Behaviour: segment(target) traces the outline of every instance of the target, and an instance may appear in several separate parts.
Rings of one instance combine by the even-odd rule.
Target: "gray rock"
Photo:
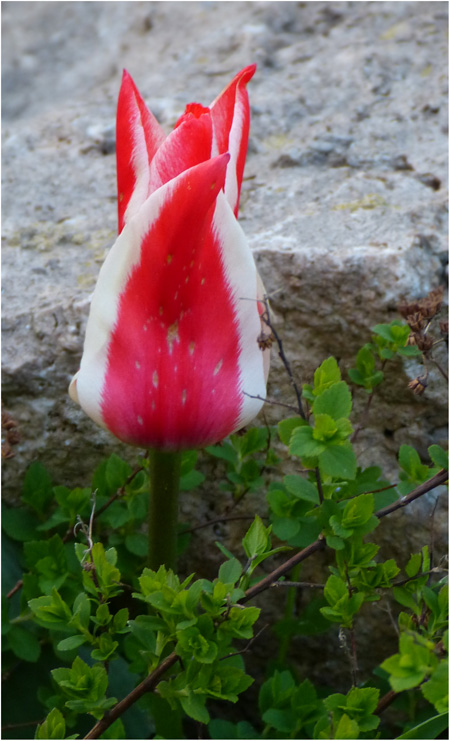
[[[90,297],[100,265],[116,236],[114,120],[122,67],[126,67],[167,132],[190,100],[209,103],[238,70],[254,61],[259,68],[249,87],[252,110],[252,125],[240,216],[272,302],[276,325],[299,382],[310,382],[314,369],[331,353],[338,357],[344,370],[353,364],[356,351],[370,339],[370,326],[396,318],[395,307],[401,297],[419,298],[445,279],[447,219],[447,4],[443,2],[299,3],[284,2],[3,3],[3,402],[19,425],[21,441],[4,467],[4,491],[9,500],[17,500],[24,470],[34,458],[43,461],[58,484],[83,485],[101,458],[114,450],[133,460],[138,455],[95,426],[67,397],[67,386],[79,363]],[[359,443],[363,464],[381,463],[388,474],[395,475],[397,450],[402,441],[417,445],[423,456],[430,442],[442,442],[446,423],[445,393],[440,378],[434,373],[426,397],[416,398],[405,387],[417,369],[396,362]],[[268,395],[288,402],[294,398],[286,376],[275,356]],[[223,495],[214,498],[210,483],[201,500],[202,515],[223,509]],[[194,519],[198,515],[198,498],[183,502],[183,514]],[[422,546],[429,536],[423,528],[416,528],[409,544]],[[198,553],[210,553],[209,535],[200,530]],[[266,404],[267,419],[277,421],[282,412]],[[362,410],[364,392],[355,394],[355,406]]]
[[[157,116],[168,131],[189,100],[209,101],[241,66],[256,60],[260,67],[250,86],[253,119],[240,217],[263,276],[286,348],[299,381],[308,381],[322,359],[332,353],[348,368],[358,347],[368,340],[371,325],[392,319],[400,296],[419,297],[443,280],[446,255],[446,74],[446,3],[438,3],[187,3],[8,3],[4,4],[3,99],[3,217],[4,315],[3,354],[4,404],[20,424],[21,442],[5,469],[4,489],[14,498],[23,469],[35,457],[42,459],[59,479],[86,478],[101,455],[118,446],[111,437],[95,428],[67,398],[66,387],[79,362],[89,299],[99,267],[115,235],[114,114],[122,67],[128,68]],[[391,453],[381,432],[388,413],[394,438],[405,439],[419,413],[423,441],[445,423],[438,378],[427,399],[416,400],[405,390],[407,375],[398,365],[392,379],[398,404],[394,410],[387,396],[368,433],[378,441],[380,459]],[[284,401],[291,396],[288,381],[275,359],[268,394]],[[265,408],[269,419],[277,419],[275,408]]]

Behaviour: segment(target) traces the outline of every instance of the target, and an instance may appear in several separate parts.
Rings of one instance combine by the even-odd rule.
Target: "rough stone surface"
[[[348,369],[358,348],[369,340],[370,326],[396,318],[395,306],[400,296],[419,297],[445,280],[447,204],[447,4],[443,2],[182,2],[38,2],[24,3],[4,2],[3,9],[3,402],[20,426],[21,442],[4,467],[4,492],[9,499],[17,500],[23,470],[37,457],[50,469],[56,482],[82,486],[102,457],[115,450],[134,460],[136,456],[94,425],[67,397],[67,386],[79,363],[90,295],[101,263],[114,240],[116,226],[114,116],[122,69],[127,68],[167,132],[190,101],[210,102],[239,68],[257,61],[258,71],[250,86],[252,122],[240,217],[272,301],[277,328],[299,382],[310,381],[315,367],[331,353]],[[395,471],[395,456],[401,442],[414,443],[423,455],[431,442],[441,442],[447,430],[441,378],[434,374],[426,397],[416,399],[405,389],[416,368],[397,364],[360,440],[363,463],[382,463],[389,474]],[[197,519],[224,507],[211,482],[200,497],[183,500],[183,514]],[[270,397],[289,402],[293,397],[286,377],[275,358],[269,390]],[[203,566],[211,534],[201,531],[191,553],[192,567]],[[267,417],[273,421],[281,415],[275,407],[266,406]],[[422,529],[416,533],[419,546],[427,536]],[[253,498],[248,508],[264,506]]]

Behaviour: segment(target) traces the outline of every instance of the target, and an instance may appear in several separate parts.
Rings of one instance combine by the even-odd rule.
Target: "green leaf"
[[[225,584],[235,584],[239,579],[242,573],[242,566],[238,559],[234,558],[226,561],[220,567],[218,575],[218,579]]]
[[[344,596],[344,598],[348,596],[348,588],[344,581],[339,577],[332,574],[328,579],[325,586],[324,590],[324,594],[325,598],[330,605],[333,606],[338,603]]]
[[[343,418],[347,418],[350,414],[352,407],[352,399],[350,391],[347,384],[343,381],[336,383],[322,392],[315,401],[313,405],[313,411],[314,415],[327,414],[335,420]]]
[[[291,439],[292,434],[295,429],[300,426],[304,426],[309,424],[305,420],[300,417],[294,417],[283,420],[278,423],[278,431],[281,441],[287,446],[289,446]]]
[[[448,451],[445,451],[441,446],[437,445],[432,445],[428,448],[428,452],[433,463],[438,467],[442,469],[448,470]]]
[[[297,428],[293,431],[289,448],[289,454],[301,457],[308,457],[308,458],[316,456],[323,452],[327,448],[323,442],[315,440],[313,436],[313,429],[309,426],[302,426]]]
[[[297,715],[293,710],[287,709],[270,708],[263,714],[262,719],[269,726],[274,728],[281,733],[288,734],[295,731],[297,724]]]
[[[143,558],[147,556],[148,552],[148,538],[146,534],[142,533],[133,533],[126,536],[125,541],[125,546],[129,552],[135,555]]]
[[[37,727],[35,739],[43,740],[51,740],[66,739],[66,727],[65,720],[59,709],[53,708],[46,718],[44,722]]]
[[[422,741],[426,739],[437,739],[448,727],[448,713],[446,712],[432,717],[412,728],[396,738],[398,741],[410,739],[415,739],[418,741]]]
[[[254,521],[247,532],[242,541],[243,548],[248,558],[252,558],[257,555],[263,554],[270,546],[270,537],[269,537],[271,528],[266,528],[263,523],[260,517],[257,514]]]
[[[405,571],[408,577],[413,577],[417,575],[420,569],[422,562],[422,556],[420,553],[412,554],[405,568]]]
[[[60,641],[57,645],[57,649],[61,651],[69,651],[78,648],[85,643],[87,640],[86,636],[80,635],[74,635]]]
[[[283,478],[283,483],[288,491],[301,500],[312,502],[314,504],[319,504],[319,498],[317,488],[315,485],[302,476],[296,475],[288,475]]]
[[[356,458],[353,448],[349,441],[339,445],[330,445],[319,455],[319,470],[322,475],[328,475],[337,478],[349,479],[351,480],[355,478],[357,469]]]
[[[333,357],[329,357],[328,359],[324,360],[318,369],[316,369],[314,376],[314,395],[318,396],[324,392],[328,388],[341,381],[341,374],[336,359]]]
[[[336,422],[329,414],[319,414],[314,417],[315,423],[312,432],[313,432],[312,436],[314,440],[320,441],[326,444],[327,442],[331,440],[336,436],[337,430]]]
[[[291,518],[278,518],[274,519],[273,524],[273,533],[281,540],[288,540],[298,534],[300,530],[300,525],[299,521]]]
[[[372,515],[374,506],[372,494],[363,494],[349,501],[345,507],[342,516],[341,525],[345,528],[351,528],[360,527],[369,521]]]
[[[421,685],[421,691],[424,696],[435,708],[438,713],[448,712],[449,687],[448,686],[448,660],[442,660],[437,667],[428,681]]]
[[[13,624],[7,636],[8,645],[18,658],[28,662],[36,662],[39,658],[41,651],[41,647],[37,636],[24,628]]]
[[[22,491],[21,500],[37,513],[40,517],[44,514],[53,500],[53,495],[51,477],[47,470],[39,461],[31,463],[26,472]]]
[[[428,478],[429,469],[426,465],[422,464],[418,452],[410,446],[405,444],[400,447],[398,459],[399,464],[408,475],[408,476],[412,481],[420,483]]]
[[[358,723],[354,720],[350,719],[348,715],[344,713],[340,719],[335,734],[334,739],[357,739],[359,735],[359,728]]]
[[[238,456],[236,452],[232,446],[229,442],[226,442],[221,445],[213,446],[209,446],[205,448],[206,452],[213,456],[226,461],[236,467],[238,460]]]
[[[39,522],[35,515],[27,508],[22,507],[16,508],[2,505],[2,527],[6,534],[12,539],[18,541],[25,542],[36,539],[36,532]]]
[[[256,731],[251,724],[246,721],[241,721],[235,724],[229,721],[220,719],[212,719],[208,726],[208,731],[211,739],[217,739],[226,740],[235,739],[239,740],[256,739],[258,736]]]
[[[209,722],[210,718],[209,714],[205,706],[206,699],[205,695],[195,694],[186,686],[187,694],[180,696],[180,703],[184,711],[188,716],[201,723],[206,724]]]
[[[205,475],[199,471],[193,470],[180,477],[180,491],[190,491],[201,485],[205,479]]]
[[[124,485],[131,472],[131,468],[129,464],[115,454],[112,454],[107,461],[106,472],[106,481],[110,492],[115,493],[118,489]]]

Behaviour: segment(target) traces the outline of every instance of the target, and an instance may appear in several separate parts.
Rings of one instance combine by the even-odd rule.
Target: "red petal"
[[[231,82],[214,101],[211,106],[211,114],[213,122],[214,137],[217,153],[230,152],[231,158],[227,173],[225,188],[225,194],[237,218],[239,203],[239,199],[247,149],[250,118],[249,101],[246,86],[255,73],[256,65],[250,65],[237,74]]]
[[[118,102],[116,125],[116,146],[117,168],[119,234],[124,225],[146,199],[148,194],[149,165],[166,136],[153,114],[148,110],[130,75],[124,70]]]
[[[195,114],[189,111],[184,114],[180,121],[158,150],[151,164],[149,182],[149,195],[162,185],[186,170],[205,161],[211,157],[212,139],[212,124],[209,109],[198,106],[203,109]]]
[[[220,237],[212,227],[215,201],[224,183],[228,155],[224,155],[201,164],[184,173],[151,196],[120,238],[140,239],[140,259],[132,267],[119,297],[116,322],[109,340],[107,368],[103,386],[101,410],[104,423],[119,438],[126,442],[145,447],[176,449],[199,447],[219,440],[235,429],[242,405],[239,368],[239,339],[232,296],[221,258]],[[147,228],[137,226],[147,212],[153,217]]]

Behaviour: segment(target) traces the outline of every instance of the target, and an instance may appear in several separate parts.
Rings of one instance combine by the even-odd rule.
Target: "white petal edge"
[[[264,288],[256,268],[252,253],[242,230],[224,193],[220,192],[217,199],[214,217],[214,227],[221,246],[221,255],[226,277],[231,293],[235,313],[237,319],[240,345],[239,354],[240,388],[243,395],[241,412],[235,430],[245,427],[258,413],[264,404],[270,350],[260,351],[257,340],[261,330],[261,322],[258,310],[257,302],[263,298]],[[260,396],[261,399],[250,398]]]

